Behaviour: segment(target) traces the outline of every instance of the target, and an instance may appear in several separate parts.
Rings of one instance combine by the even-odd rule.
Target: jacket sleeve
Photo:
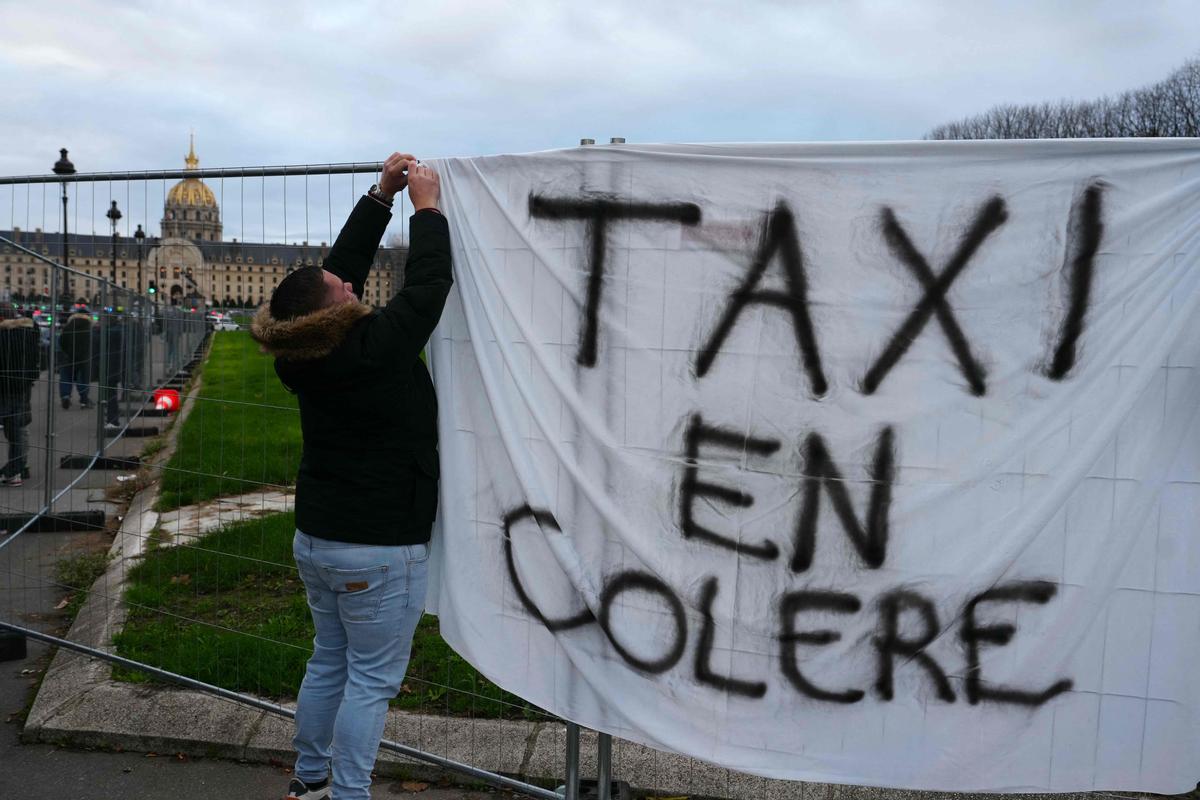
[[[417,358],[439,320],[452,284],[450,239],[447,220],[440,214],[431,210],[423,210],[410,217],[410,245],[405,266],[403,286],[368,327],[366,343],[368,354],[377,359],[407,363]]]
[[[31,382],[36,381],[40,375],[40,338],[36,329],[27,332],[22,341],[23,347],[22,359],[23,372],[21,376],[24,380]]]
[[[382,204],[365,195],[358,202],[340,232],[323,264],[323,268],[352,284],[354,293],[362,298],[366,279],[392,213]]]

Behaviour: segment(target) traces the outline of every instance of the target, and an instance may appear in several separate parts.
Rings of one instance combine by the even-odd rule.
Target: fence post
[[[47,361],[46,428],[45,480],[44,505],[49,513],[54,491],[54,468],[55,434],[54,429],[55,407],[55,375],[57,370],[55,326],[59,312],[59,285],[58,276],[53,274],[54,268],[50,266],[51,310],[49,324],[49,340]]]
[[[92,334],[100,337],[98,348],[94,351],[99,353],[96,375],[97,379],[96,417],[97,445],[96,451],[97,455],[101,454],[104,450],[106,442],[106,433],[104,428],[107,411],[105,407],[108,396],[106,390],[108,375],[108,360],[107,351],[108,327],[111,321],[107,317],[107,310],[109,302],[109,283],[101,281],[99,323]]]
[[[127,424],[130,419],[132,402],[132,391],[135,375],[135,350],[138,340],[136,325],[136,321],[133,314],[134,306],[133,296],[128,293],[122,293],[122,306],[124,310],[120,318],[122,335],[123,365],[121,387],[123,398],[123,412],[122,417]]]
[[[597,745],[597,761],[598,777],[597,794],[598,800],[610,800],[612,782],[612,738],[610,734],[600,732],[598,736]]]
[[[567,721],[566,726],[566,767],[565,800],[579,800],[579,773],[580,751],[580,727],[575,723]]]

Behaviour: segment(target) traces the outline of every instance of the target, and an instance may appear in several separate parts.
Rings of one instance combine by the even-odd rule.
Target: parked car
[[[239,325],[229,317],[223,317],[212,323],[213,329],[216,331],[236,331],[240,329]]]

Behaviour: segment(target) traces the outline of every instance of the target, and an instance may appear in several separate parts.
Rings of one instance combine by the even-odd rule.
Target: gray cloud
[[[192,128],[205,166],[378,160],[400,146],[424,156],[517,152],[571,146],[582,136],[622,135],[636,142],[919,138],[930,126],[1001,103],[1095,96],[1153,82],[1196,53],[1200,22],[1192,0],[944,3],[937,0],[774,2],[611,2],[586,5],[552,2],[344,2],[232,3],[56,1],[53,5],[0,0],[6,34],[0,58],[5,110],[0,116],[0,174],[45,173],[65,145],[80,170],[146,169],[179,166]]]

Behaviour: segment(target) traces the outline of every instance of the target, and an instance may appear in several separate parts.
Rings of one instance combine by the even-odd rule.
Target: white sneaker
[[[23,485],[23,480],[20,474],[0,478],[0,485],[16,487]]]
[[[120,423],[106,422],[104,426],[105,431],[111,431],[109,432],[118,431],[121,429]]]
[[[289,785],[288,793],[285,800],[330,800],[330,782],[328,776],[318,784],[307,785],[298,778],[293,778]]]

